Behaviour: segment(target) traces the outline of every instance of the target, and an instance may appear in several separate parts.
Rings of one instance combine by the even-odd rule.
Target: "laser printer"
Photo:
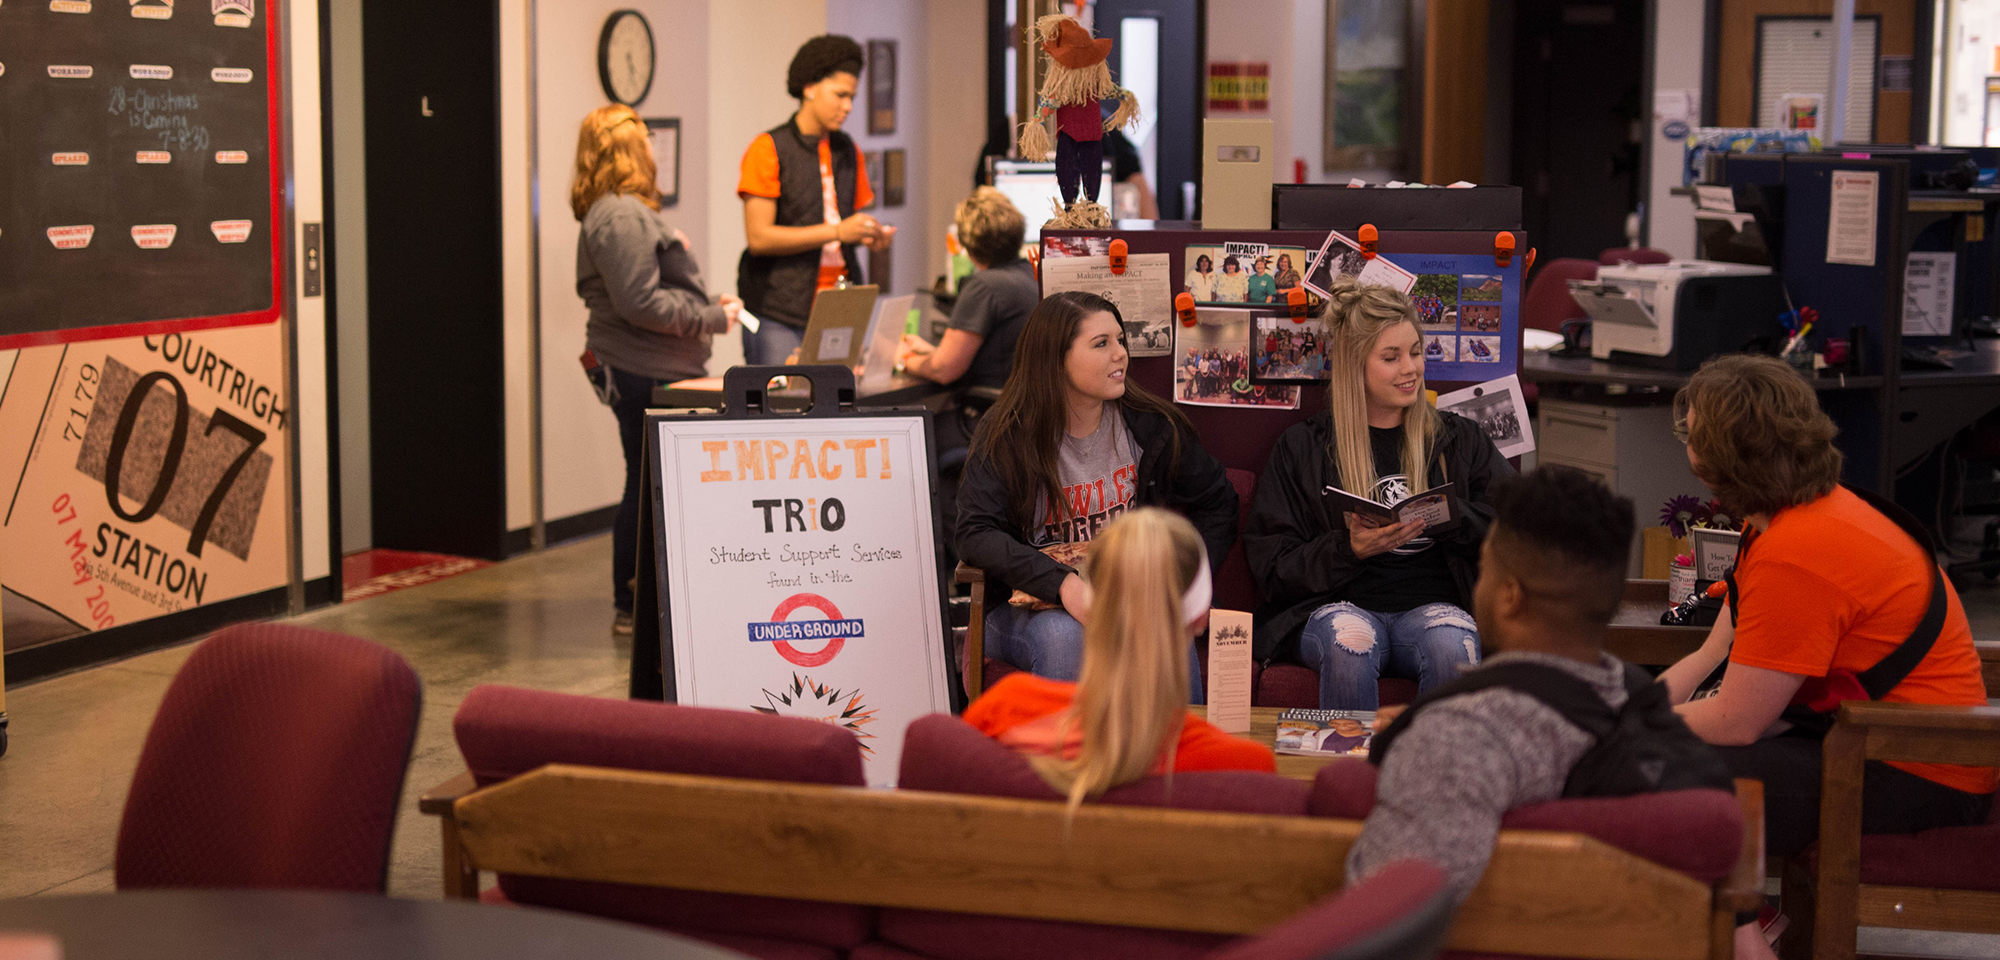
[[[1773,353],[1783,345],[1785,333],[1780,317],[1788,308],[1780,279],[1770,267],[1699,260],[1679,260],[1663,264],[1622,264],[1601,266],[1596,281],[1569,280],[1572,295],[1593,321],[1591,333],[1593,358],[1626,364],[1687,372],[1715,355],[1743,352]]]

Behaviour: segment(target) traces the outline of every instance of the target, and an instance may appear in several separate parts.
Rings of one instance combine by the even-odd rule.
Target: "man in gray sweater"
[[[1443,867],[1454,896],[1461,901],[1475,888],[1493,853],[1502,816],[1511,809],[1561,798],[1575,766],[1598,742],[1594,736],[1533,695],[1501,685],[1429,700],[1397,731],[1390,751],[1378,734],[1380,767],[1375,804],[1346,863],[1346,883],[1352,886],[1395,859],[1421,859]],[[1574,468],[1549,465],[1495,487],[1495,521],[1482,548],[1480,576],[1474,591],[1474,613],[1489,656],[1469,675],[1521,662],[1547,666],[1587,683],[1613,712],[1626,705],[1625,664],[1603,650],[1609,624],[1624,594],[1624,572],[1635,523],[1632,503]],[[1738,930],[1738,958],[1771,955],[1754,922]]]
[[[1430,860],[1447,870],[1449,884],[1460,900],[1476,885],[1492,853],[1502,815],[1512,808],[1560,798],[1572,768],[1596,742],[1594,737],[1533,696],[1514,689],[1492,687],[1435,700],[1412,717],[1382,761],[1375,805],[1347,863],[1347,883],[1353,884],[1394,859]],[[1627,701],[1623,663],[1603,651],[1608,625],[1623,595],[1623,573],[1634,526],[1632,503],[1572,467],[1543,466],[1494,490],[1495,521],[1482,548],[1480,575],[1473,596],[1480,636],[1489,653],[1484,667],[1524,661],[1549,666],[1586,682],[1615,711]]]

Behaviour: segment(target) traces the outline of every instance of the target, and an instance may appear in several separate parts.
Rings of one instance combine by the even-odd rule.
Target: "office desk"
[[[721,376],[680,381],[654,387],[651,405],[666,408],[719,408],[723,401]],[[891,377],[885,389],[873,392],[858,392],[857,406],[886,407],[911,405],[950,391],[952,387],[914,376],[896,374]],[[775,409],[802,409],[809,394],[803,389],[789,389],[770,393],[770,401]]]
[[[1588,358],[1558,358],[1545,351],[1524,352],[1519,374],[1525,383],[1574,383],[1623,387],[1626,392],[1658,392],[1671,394],[1689,381],[1690,374],[1655,369]],[[1874,389],[1883,385],[1884,378],[1878,375],[1858,376],[1823,372],[1810,380],[1816,390]]]

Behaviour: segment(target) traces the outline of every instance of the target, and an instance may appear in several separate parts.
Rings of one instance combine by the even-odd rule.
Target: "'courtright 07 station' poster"
[[[658,421],[665,577],[671,605],[675,697],[682,704],[754,710],[830,723],[857,735],[871,785],[894,782],[905,727],[920,715],[949,710],[924,424],[920,417]]]
[[[23,619],[50,633],[104,629],[280,586],[286,583],[284,433],[290,425],[281,387],[281,330],[267,324],[27,348],[15,355],[0,398],[0,488],[0,582],[8,590],[9,635]],[[32,601],[32,608],[16,609],[16,599]]]

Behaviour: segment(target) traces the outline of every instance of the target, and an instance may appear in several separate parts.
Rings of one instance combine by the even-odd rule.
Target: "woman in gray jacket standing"
[[[577,291],[589,309],[584,362],[596,392],[617,416],[626,466],[625,485],[613,532],[614,631],[631,632],[644,415],[655,383],[704,376],[712,336],[730,330],[737,320],[741,302],[726,294],[711,304],[685,236],[660,217],[655,158],[645,126],[630,106],[608,105],[589,113],[580,130],[571,195],[572,210],[582,224],[577,255]]]

